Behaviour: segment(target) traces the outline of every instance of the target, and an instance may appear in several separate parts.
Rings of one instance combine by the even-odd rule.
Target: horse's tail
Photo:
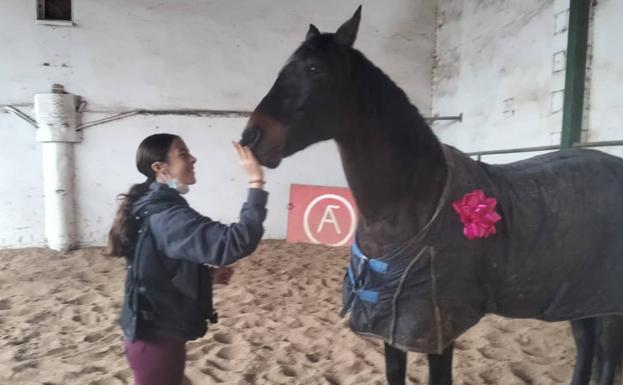
[[[593,377],[591,383],[595,384],[599,384],[604,375],[614,377],[613,385],[623,385],[623,316],[609,316],[605,317],[600,317],[596,318],[596,349],[593,367]]]

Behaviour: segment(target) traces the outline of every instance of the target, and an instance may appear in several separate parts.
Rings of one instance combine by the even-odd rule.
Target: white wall
[[[442,115],[463,112],[464,123],[438,123],[435,128],[441,139],[466,151],[488,150],[556,144],[559,140],[561,118],[560,105],[552,108],[552,92],[564,88],[564,73],[553,74],[553,54],[566,46],[566,33],[555,33],[555,14],[567,8],[568,4],[559,4],[551,0],[501,1],[439,0],[437,36],[437,61],[434,72],[434,113]]]
[[[621,39],[623,35],[623,24],[621,20],[623,16],[623,2],[616,0],[600,0],[594,10],[594,25],[592,37],[592,57],[591,74],[589,90],[588,136],[590,141],[623,140],[623,53]],[[623,148],[619,147],[607,151],[623,157]]]
[[[83,244],[92,245],[103,244],[116,203],[113,199],[116,193],[127,191],[131,183],[140,182],[145,179],[137,173],[134,164],[135,149],[143,138],[150,134],[163,131],[181,135],[190,147],[190,151],[198,157],[196,172],[198,180],[187,197],[193,207],[214,219],[228,223],[236,220],[239,209],[246,196],[246,178],[240,169],[230,144],[232,139],[238,138],[245,119],[202,119],[180,116],[164,116],[160,117],[136,117],[120,121],[113,125],[97,127],[86,133],[84,142],[76,147],[77,176],[76,181],[80,238]],[[315,146],[286,160],[278,170],[266,170],[267,188],[270,192],[268,217],[266,223],[266,238],[281,238],[285,236],[285,230],[290,183],[319,184],[345,186],[345,182],[340,165],[340,160],[332,142],[326,142]],[[307,168],[301,165],[315,165]]]
[[[437,19],[436,50],[433,87],[433,113],[441,115],[455,115],[462,112],[465,117],[463,123],[441,122],[435,124],[435,130],[442,140],[466,151],[491,150],[552,145],[559,145],[562,120],[562,106],[565,75],[565,57],[569,0],[528,0],[524,1],[494,0],[439,0]],[[619,47],[623,29],[620,20],[623,15],[623,3],[616,0],[595,2],[592,32],[593,56],[589,60],[589,81],[587,85],[587,118],[582,138],[590,141],[623,139],[623,89],[617,86],[623,83],[623,56]],[[488,162],[505,162],[531,156],[535,153],[523,153],[482,157]],[[623,156],[623,148],[603,149]]]
[[[91,121],[122,111],[139,108],[154,109],[229,109],[252,110],[272,84],[281,66],[304,37],[310,22],[324,31],[334,31],[363,2],[363,17],[357,47],[401,85],[426,116],[432,112],[431,82],[435,3],[428,1],[395,0],[390,3],[374,1],[314,1],[282,2],[274,0],[248,0],[228,1],[184,0],[173,2],[150,0],[121,1],[73,0],[75,27],[52,27],[34,24],[35,1],[3,0],[0,4],[0,39],[3,43],[3,54],[0,58],[0,105],[31,105],[35,93],[49,92],[52,83],[62,83],[68,92],[82,96],[89,104],[82,121]],[[134,152],[140,140],[151,133],[164,131],[182,134],[198,160],[198,183],[188,197],[192,205],[213,218],[228,222],[235,221],[247,187],[230,148],[230,140],[238,138],[246,120],[187,116],[140,116],[89,128],[85,131],[84,141],[76,146],[76,178],[78,218],[81,244],[102,245],[116,205],[114,197],[142,178],[134,169]],[[0,138],[2,143],[0,177],[4,182],[0,188],[4,209],[0,221],[0,247],[44,246],[42,184],[40,146],[36,141],[32,127],[12,116],[0,113]],[[289,183],[346,185],[335,146],[331,143],[324,143],[285,161],[279,169],[268,173],[270,197],[266,237],[277,238],[285,237]]]
[[[42,169],[41,165],[42,159],[41,145],[35,141],[35,128],[27,123],[6,114],[0,113],[0,166],[0,208],[0,246],[41,245],[45,243],[44,234]]]

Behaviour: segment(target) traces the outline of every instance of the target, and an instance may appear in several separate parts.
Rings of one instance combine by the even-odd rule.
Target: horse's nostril
[[[251,148],[256,145],[259,141],[261,137],[261,132],[257,129],[252,129],[245,129],[242,134],[242,138],[240,142],[241,145],[251,147]]]

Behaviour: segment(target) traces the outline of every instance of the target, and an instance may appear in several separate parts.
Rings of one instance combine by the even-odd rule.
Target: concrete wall
[[[89,103],[82,122],[95,120],[122,111],[136,109],[228,109],[251,110],[271,86],[281,66],[303,38],[311,21],[323,31],[334,31],[363,2],[363,18],[356,46],[400,84],[425,114],[430,114],[432,105],[431,86],[435,4],[429,1],[396,0],[389,3],[374,1],[302,1],[285,3],[274,0],[248,0],[226,1],[184,0],[173,2],[150,0],[121,1],[73,0],[75,27],[54,27],[35,24],[35,1],[3,0],[0,4],[0,38],[3,42],[3,54],[0,58],[0,105],[21,105],[29,113],[34,94],[48,92],[52,83],[62,83],[67,91],[81,96]],[[143,178],[134,170],[134,152],[141,139],[152,133],[165,131],[181,134],[199,160],[197,167],[199,181],[188,196],[192,206],[214,218],[227,222],[235,221],[246,190],[245,180],[230,149],[230,140],[238,138],[246,120],[187,116],[140,116],[86,129],[83,142],[76,146],[76,178],[78,217],[81,244],[102,245],[116,205],[113,197]],[[0,194],[4,209],[0,218],[0,247],[44,246],[41,150],[31,126],[7,114],[0,114],[1,170]],[[335,146],[325,142],[288,160],[279,169],[268,173],[270,196],[266,237],[277,238],[285,237],[289,183],[346,185]]]
[[[35,24],[35,1],[7,0],[0,2],[0,35],[5,53],[0,57],[0,105],[18,105],[30,114],[34,93],[49,92],[51,83],[60,83],[89,102],[82,121],[90,121],[131,109],[252,109],[272,84],[279,69],[303,37],[310,21],[324,31],[336,29],[362,1],[301,1],[284,4],[275,0],[206,1],[184,0],[171,3],[152,0],[122,1],[74,0],[74,27],[54,27]],[[467,151],[548,145],[559,143],[563,92],[568,0],[484,0],[394,1],[390,3],[363,0],[363,21],[356,46],[400,84],[424,114],[454,115],[463,112],[464,123],[438,122],[434,127],[442,140]],[[133,168],[134,151],[140,140],[151,133],[166,131],[182,134],[197,157],[199,182],[188,196],[193,206],[218,220],[234,222],[246,187],[228,143],[239,136],[245,118],[215,118],[173,115],[133,117],[88,129],[76,150],[79,231],[82,244],[102,245],[116,205],[114,197],[142,178]],[[0,218],[0,247],[44,246],[41,149],[34,137],[34,128],[9,114],[0,114],[0,163],[2,214]],[[623,139],[623,62],[617,42],[622,33],[623,2],[615,0],[598,0],[593,7],[584,139],[592,141]],[[270,198],[267,237],[285,237],[289,184],[346,185],[334,144],[325,142],[284,162],[280,169],[268,172]],[[533,154],[486,156],[488,162],[506,162]],[[607,151],[623,156],[623,147]]]
[[[559,144],[562,120],[569,0],[528,0],[519,2],[504,0],[439,0],[437,19],[436,58],[434,65],[433,100],[433,113],[441,115],[454,115],[463,112],[464,123],[440,122],[435,125],[435,130],[443,141],[454,145],[465,151],[472,151],[554,145]],[[623,15],[623,3],[615,0],[594,2],[591,37],[593,54],[589,61],[589,80],[587,84],[587,120],[584,125],[583,139],[592,141],[623,139],[623,90],[613,84],[621,84],[623,77],[623,58],[618,47],[618,40],[623,31],[620,20]],[[485,161],[503,162],[524,158],[535,153],[484,156]],[[623,155],[623,148],[613,148],[605,151]]]
[[[591,38],[592,51],[588,103],[588,139],[592,141],[623,140],[623,52],[621,48],[621,36],[623,36],[623,24],[620,20],[623,16],[623,2],[616,0],[599,0],[594,9],[592,34]],[[623,157],[623,147],[617,147],[607,151]]]
[[[0,173],[0,203],[2,208],[0,218],[0,246],[39,245],[44,245],[43,189],[42,158],[41,145],[35,141],[35,128],[30,125],[7,114],[0,113]]]
[[[561,2],[535,0],[507,1],[439,0],[439,4],[434,81],[434,113],[442,115],[463,112],[464,123],[438,123],[435,128],[441,139],[466,151],[486,150],[556,144],[559,140],[563,94],[556,92],[564,88],[564,72],[553,72],[553,55],[566,47],[566,31],[555,30],[556,15],[569,7]]]

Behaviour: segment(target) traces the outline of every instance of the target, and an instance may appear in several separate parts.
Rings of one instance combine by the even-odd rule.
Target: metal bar
[[[484,151],[469,152],[465,155],[472,156],[477,156],[480,161],[482,156],[489,155],[509,154],[516,153],[535,152],[557,150],[561,148],[555,144],[550,146],[546,146],[532,147],[508,149]],[[575,148],[582,148],[605,147],[623,146],[623,140],[615,140],[611,141],[600,141],[596,142],[574,143],[572,147]]]
[[[197,116],[220,117],[248,117],[251,115],[251,111],[239,110],[220,110],[198,109],[164,109],[162,110],[141,110],[140,114],[151,115],[184,115]]]
[[[169,109],[153,110],[139,109],[120,113],[116,116],[124,117],[128,114],[132,112],[138,111],[138,114],[145,115],[185,115],[223,117],[248,117],[251,115],[251,111],[243,110],[224,110],[202,109]],[[424,117],[425,120],[430,121],[457,121],[462,122],[463,118],[463,114],[461,112],[459,115],[451,116],[444,116]],[[113,112],[111,111],[84,110],[83,108],[78,111],[84,113],[102,113]],[[104,119],[92,122],[86,123],[82,126],[92,126],[92,123],[105,123],[105,117]],[[81,105],[86,105],[86,102],[82,102]],[[26,106],[33,104],[22,104]]]
[[[457,121],[462,122],[463,118],[463,114],[461,112],[459,115],[453,116],[441,116],[425,117],[424,119],[431,122],[436,121],[442,121],[446,120],[451,121]]]
[[[521,148],[507,149],[497,150],[481,151],[471,152],[465,153],[469,156],[478,156],[491,155],[508,154],[515,153],[534,152],[545,151],[558,150],[560,147],[557,145],[552,145],[548,146],[531,147]]]
[[[575,148],[581,148],[600,147],[621,146],[623,146],[623,140],[616,140],[612,141],[602,141],[594,142],[578,143],[574,143],[573,146]]]
[[[4,106],[2,109],[8,113],[12,114],[21,118],[26,121],[32,125],[36,128],[38,128],[36,121],[25,113],[16,108],[12,106]]]
[[[119,114],[109,117],[94,121],[86,123],[81,125],[76,128],[77,131],[81,131],[87,128],[97,125],[120,119],[131,116],[136,115],[141,113],[141,110],[135,110],[137,111],[132,111]]]
[[[570,0],[568,37],[567,41],[566,64],[566,72],[563,111],[561,142],[561,148],[571,148],[574,143],[580,142],[584,111],[584,99],[588,37],[590,5],[590,0]]]
[[[0,105],[0,108],[11,107],[30,107],[34,106],[34,103],[12,103],[10,104]]]
[[[155,110],[146,110],[142,109],[121,113],[113,116],[90,122],[81,125],[76,129],[80,131],[93,126],[136,115],[181,115],[192,116],[215,117],[248,117],[251,113],[250,111],[232,110],[215,110],[193,109],[177,109]],[[85,112],[95,112],[93,111],[82,111]]]

